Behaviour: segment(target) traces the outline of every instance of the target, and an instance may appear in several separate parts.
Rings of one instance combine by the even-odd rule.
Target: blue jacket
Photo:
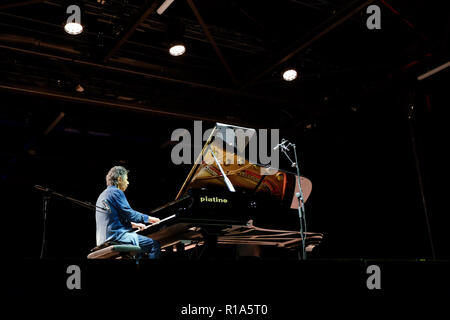
[[[96,241],[97,245],[100,245],[107,241],[118,241],[135,245],[139,245],[138,237],[136,233],[131,232],[132,227],[130,222],[141,223],[149,223],[149,216],[136,211],[131,208],[125,196],[124,192],[119,189],[115,186],[110,186],[102,192],[99,197],[96,204]]]

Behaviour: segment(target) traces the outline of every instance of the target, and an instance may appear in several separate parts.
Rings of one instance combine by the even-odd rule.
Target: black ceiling
[[[341,1],[307,0],[259,1],[255,0],[237,1],[177,0],[160,16],[156,11],[163,1],[126,0],[76,1],[81,7],[84,32],[76,37],[64,32],[63,25],[68,16],[64,10],[71,1],[9,1],[0,3],[0,37],[1,89],[14,93],[45,97],[62,101],[147,112],[164,116],[276,127],[287,117],[295,125],[297,118],[306,119],[330,112],[327,104],[332,98],[353,97],[380,90],[379,84],[396,77],[413,78],[448,58],[448,12],[441,7],[443,2],[415,1]],[[381,7],[382,30],[368,30],[366,9],[371,3]],[[180,57],[169,56],[168,47],[177,31],[182,29],[181,35],[187,44],[187,53]],[[281,71],[290,66],[298,68],[300,77],[291,83],[281,80]],[[332,112],[339,112],[351,107],[351,99]],[[75,90],[79,84],[85,89],[81,94]],[[261,112],[270,109],[275,112]]]

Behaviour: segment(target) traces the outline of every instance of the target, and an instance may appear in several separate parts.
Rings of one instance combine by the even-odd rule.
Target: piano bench
[[[127,259],[131,258],[135,259],[137,254],[141,253],[141,249],[139,246],[126,244],[112,243],[106,244],[93,248],[90,254],[86,257],[89,259]]]

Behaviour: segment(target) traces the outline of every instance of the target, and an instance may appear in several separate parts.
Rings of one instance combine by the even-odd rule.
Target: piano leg
[[[261,248],[259,245],[239,244],[237,245],[236,246],[236,256],[237,260],[259,260],[261,257]]]
[[[175,245],[177,254],[180,257],[184,257],[185,255],[185,245],[184,243],[180,241],[181,242],[179,242]]]
[[[185,260],[189,257],[187,257],[187,253],[185,248],[185,244],[181,241],[177,243],[164,248],[164,259],[167,260]]]
[[[200,253],[198,258],[203,260],[214,259],[215,257],[215,252],[217,248],[217,241],[218,239],[216,234],[211,234],[204,230],[202,230],[203,242],[204,242],[202,250]]]

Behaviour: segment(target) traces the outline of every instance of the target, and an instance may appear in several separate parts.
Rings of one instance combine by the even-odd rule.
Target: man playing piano
[[[111,168],[106,177],[107,188],[100,194],[96,204],[97,208],[96,213],[96,241],[98,246],[108,241],[112,241],[126,244],[130,244],[140,246],[142,250],[141,256],[147,256],[152,259],[159,259],[161,254],[160,247],[158,242],[150,238],[137,234],[132,231],[133,227],[141,228],[145,226],[144,223],[157,223],[159,219],[136,211],[131,208],[125,196],[124,192],[127,188],[129,184],[128,177],[128,170],[120,166],[116,166]]]

